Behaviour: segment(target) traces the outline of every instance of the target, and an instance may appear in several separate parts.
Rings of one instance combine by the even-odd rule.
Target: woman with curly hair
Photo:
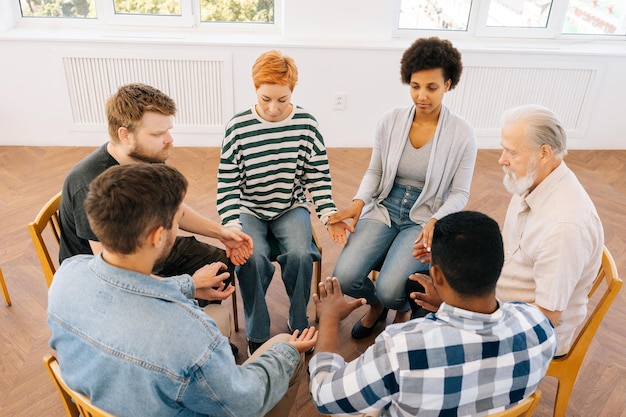
[[[407,321],[411,316],[411,308],[406,295],[407,277],[416,272],[427,272],[428,266],[412,257],[414,243],[419,242],[430,248],[435,223],[445,215],[462,210],[468,201],[477,150],[473,127],[442,104],[444,94],[458,84],[462,70],[461,54],[449,41],[433,37],[417,39],[404,53],[401,60],[401,81],[409,86],[412,105],[391,110],[384,114],[377,127],[370,164],[361,182],[358,192],[349,206],[330,217],[329,224],[352,218],[351,233],[332,274],[340,281],[343,292],[353,297],[366,299],[371,308],[352,328],[352,337],[357,339],[369,336],[378,322],[384,322],[389,309],[397,310],[394,323]],[[367,277],[372,269],[380,270],[375,284]]]

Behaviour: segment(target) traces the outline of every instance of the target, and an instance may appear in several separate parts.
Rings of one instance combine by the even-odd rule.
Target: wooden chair
[[[594,281],[588,297],[591,298],[602,283],[605,282],[606,288],[600,299],[583,325],[566,355],[552,360],[546,375],[557,378],[558,382],[553,417],[560,417],[565,416],[570,396],[583,360],[599,326],[618,293],[623,283],[618,274],[615,262],[608,249],[604,246],[600,269]]]
[[[68,387],[62,377],[59,365],[55,357],[49,354],[44,356],[43,361],[58,391],[68,417],[115,417],[115,416],[91,404],[90,399]]]
[[[489,414],[489,417],[530,417],[533,415],[534,411],[542,397],[541,391],[538,389],[529,396],[525,398],[513,406],[507,409],[493,414]]]
[[[0,286],[2,289],[3,295],[7,306],[11,306],[11,300],[6,285],[3,274],[1,268],[0,270]]]
[[[59,192],[49,200],[38,213],[34,221],[28,225],[28,229],[40,261],[48,287],[51,285],[58,261],[52,259],[51,255],[43,235],[44,231],[48,226],[51,229],[52,235],[57,245],[60,245],[60,235],[59,216],[58,212],[61,199],[61,192]]]
[[[34,221],[28,225],[28,229],[40,261],[48,287],[51,285],[54,274],[56,272],[58,261],[53,259],[44,238],[44,231],[48,226],[51,230],[53,238],[57,245],[57,251],[60,244],[60,237],[61,233],[59,223],[59,210],[61,198],[61,192],[58,192],[55,196],[50,199],[39,212]],[[236,292],[232,294],[233,315],[235,331],[239,330],[237,310]]]

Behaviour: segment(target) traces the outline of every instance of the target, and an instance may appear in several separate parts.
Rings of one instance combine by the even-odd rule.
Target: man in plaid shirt
[[[502,239],[497,222],[485,215],[477,212],[463,211],[446,216],[435,224],[431,254],[430,274],[435,287],[443,301],[438,311],[423,318],[388,326],[361,356],[347,364],[339,354],[339,322],[364,303],[363,299],[345,302],[337,278],[328,278],[320,286],[320,297],[314,296],[320,314],[317,353],[309,362],[310,390],[318,410],[324,414],[358,414],[380,410],[382,416],[478,416],[500,411],[528,396],[535,390],[545,374],[556,349],[556,340],[551,322],[534,306],[522,303],[499,303],[495,296],[495,288],[504,260]]]

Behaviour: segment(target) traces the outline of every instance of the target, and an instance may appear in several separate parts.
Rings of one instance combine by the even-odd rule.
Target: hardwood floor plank
[[[41,416],[60,417],[64,415],[62,405],[42,363],[42,356],[51,350],[48,346],[49,331],[46,324],[47,287],[26,227],[42,206],[61,186],[66,173],[77,162],[94,149],[85,147],[18,147],[0,147],[0,220],[3,232],[0,236],[0,262],[13,303],[11,307],[0,306],[0,416]],[[568,416],[626,416],[626,377],[626,360],[623,354],[626,338],[623,325],[626,320],[626,291],[622,290],[601,326],[582,366],[568,409]],[[623,212],[626,205],[626,150],[614,151],[570,151],[566,160],[588,191],[597,207],[605,229],[606,244],[613,254],[622,277],[626,275],[626,226]],[[216,182],[219,148],[175,148],[168,163],[178,168],[189,180],[188,204],[217,222],[218,217],[215,205]],[[501,184],[503,174],[497,163],[500,152],[496,150],[479,150],[468,209],[482,211],[502,223],[510,196]],[[349,204],[368,165],[371,150],[366,148],[330,148],[329,154],[335,202],[342,208]],[[268,292],[272,300],[272,333],[286,332],[288,301],[278,270]],[[350,328],[367,310],[362,306],[341,324],[341,352],[349,361],[360,354],[374,341],[375,335],[356,341],[350,337]],[[330,276],[342,247],[332,242],[320,222],[312,215],[313,226],[323,247],[322,276]],[[312,403],[308,391],[308,381],[304,378],[291,417],[319,416]],[[541,385],[543,398],[534,416],[551,417],[556,385],[554,379],[546,378]],[[239,297],[240,331],[231,339],[241,350],[239,361],[245,360],[246,337],[242,303]],[[314,313],[312,301],[308,305],[309,316],[313,321]]]

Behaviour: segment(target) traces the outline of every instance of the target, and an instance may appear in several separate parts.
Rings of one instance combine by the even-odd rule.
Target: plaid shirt
[[[423,318],[387,327],[361,356],[346,364],[341,355],[325,352],[317,353],[309,362],[310,388],[315,404],[322,414],[357,414],[382,409],[381,416],[478,416],[499,411],[529,395],[535,390],[545,374],[556,349],[556,339],[550,322],[536,307],[522,303],[504,303],[492,314],[481,314],[453,307],[443,303],[437,313],[432,313]]]

